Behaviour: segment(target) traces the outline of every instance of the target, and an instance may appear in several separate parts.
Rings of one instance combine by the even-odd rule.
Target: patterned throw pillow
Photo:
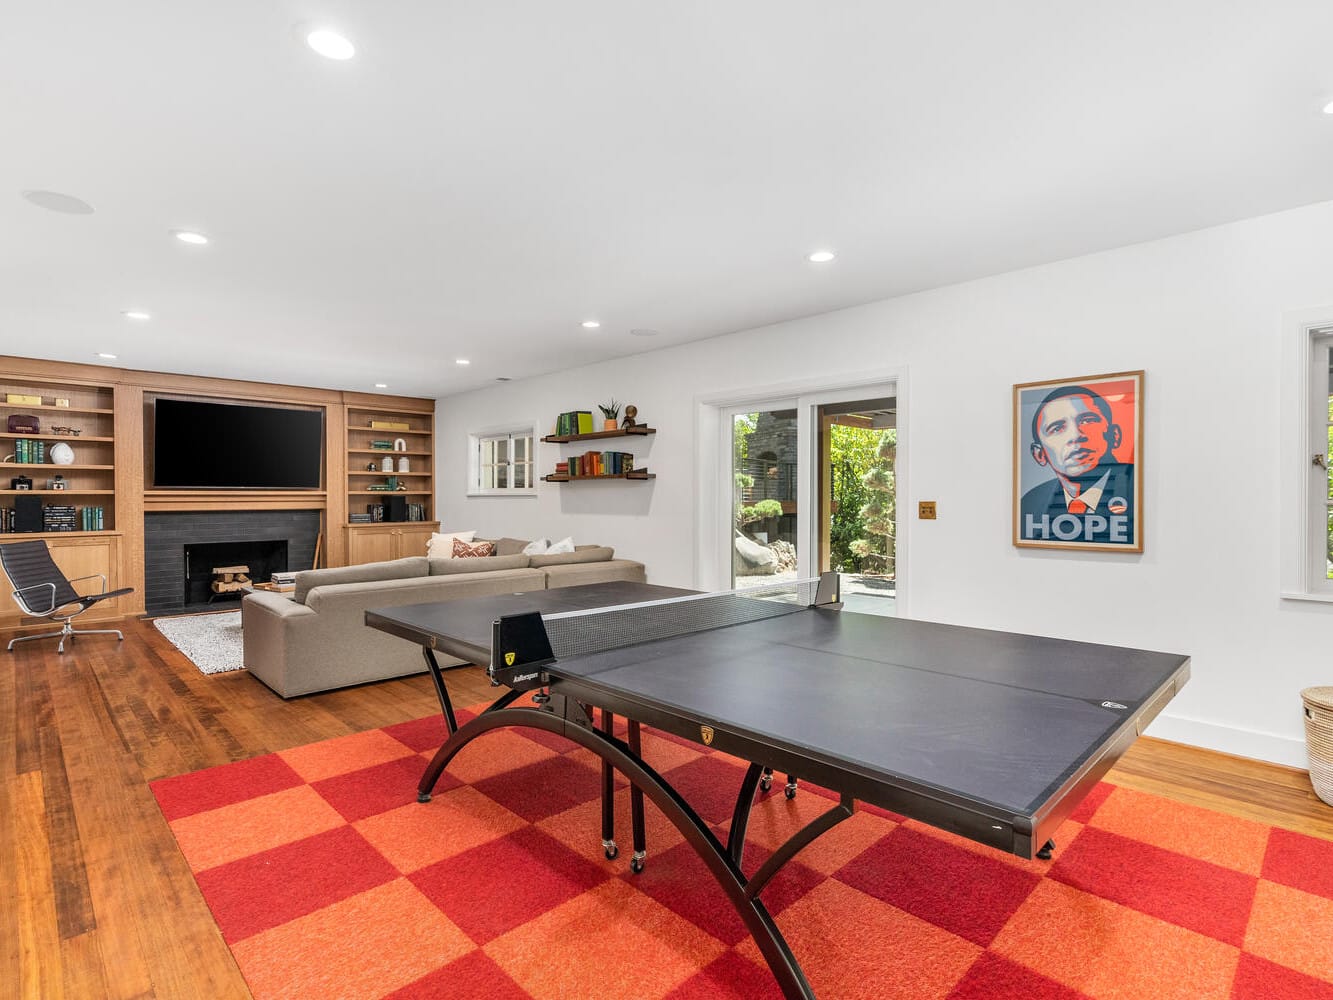
[[[494,543],[487,541],[468,543],[456,537],[453,541],[452,558],[481,557],[488,557],[494,554]]]

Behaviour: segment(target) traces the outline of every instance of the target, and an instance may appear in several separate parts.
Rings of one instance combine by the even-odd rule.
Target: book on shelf
[[[565,461],[556,462],[555,475],[567,474],[572,478],[580,478],[602,476],[618,476],[645,469],[636,465],[635,457],[632,453],[609,451],[602,452],[590,451]]]
[[[372,523],[372,515],[368,513],[349,512],[349,523],[357,524],[362,523]]]
[[[393,440],[373,440],[368,443],[371,450],[392,450],[394,446]]]
[[[44,464],[46,460],[46,445],[44,441],[23,438],[19,438],[14,441],[14,461],[18,464]]]
[[[410,425],[407,421],[384,420],[372,420],[368,423],[371,429],[403,431],[407,431],[411,429]]]
[[[593,432],[595,428],[591,411],[579,411],[575,410],[560,414],[557,418],[556,425],[556,436],[565,436],[589,433]]]
[[[43,509],[43,530],[49,532],[72,532],[78,529],[78,524],[75,506],[69,505],[60,505],[48,504]]]

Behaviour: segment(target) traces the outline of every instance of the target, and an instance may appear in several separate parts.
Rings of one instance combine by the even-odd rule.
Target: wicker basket
[[[1333,806],[1333,686],[1305,688],[1301,693],[1304,704],[1305,725],[1311,780],[1316,794],[1325,802]]]

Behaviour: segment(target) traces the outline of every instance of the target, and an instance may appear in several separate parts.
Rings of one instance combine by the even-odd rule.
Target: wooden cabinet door
[[[56,565],[69,580],[97,574],[106,576],[106,589],[111,590],[118,588],[120,576],[120,535],[111,533],[99,534],[72,532],[65,537],[52,537],[48,534],[43,535]],[[22,615],[11,596],[13,585],[0,570],[0,586],[4,600],[0,610],[0,628],[46,623],[44,619],[35,619]],[[125,612],[118,606],[131,598],[104,601],[96,605],[78,620],[84,622],[121,617]],[[75,590],[83,595],[102,591],[102,582],[99,578],[74,583]],[[5,541],[23,541],[23,535],[6,535]]]
[[[396,558],[394,551],[397,541],[396,537],[388,526],[362,527],[348,527],[348,564],[353,565],[390,560]]]
[[[399,558],[411,556],[425,556],[428,542],[432,534],[438,526],[436,522],[412,522],[398,525],[396,532],[397,553],[394,558]]]

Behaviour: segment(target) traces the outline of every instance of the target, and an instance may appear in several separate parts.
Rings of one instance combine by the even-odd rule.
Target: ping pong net
[[[819,578],[784,581],[744,589],[543,615],[536,612],[507,616],[493,624],[492,661],[488,672],[495,681],[519,690],[542,686],[541,668],[556,661],[793,614],[812,606],[833,604],[839,601],[837,573],[828,573]]]

